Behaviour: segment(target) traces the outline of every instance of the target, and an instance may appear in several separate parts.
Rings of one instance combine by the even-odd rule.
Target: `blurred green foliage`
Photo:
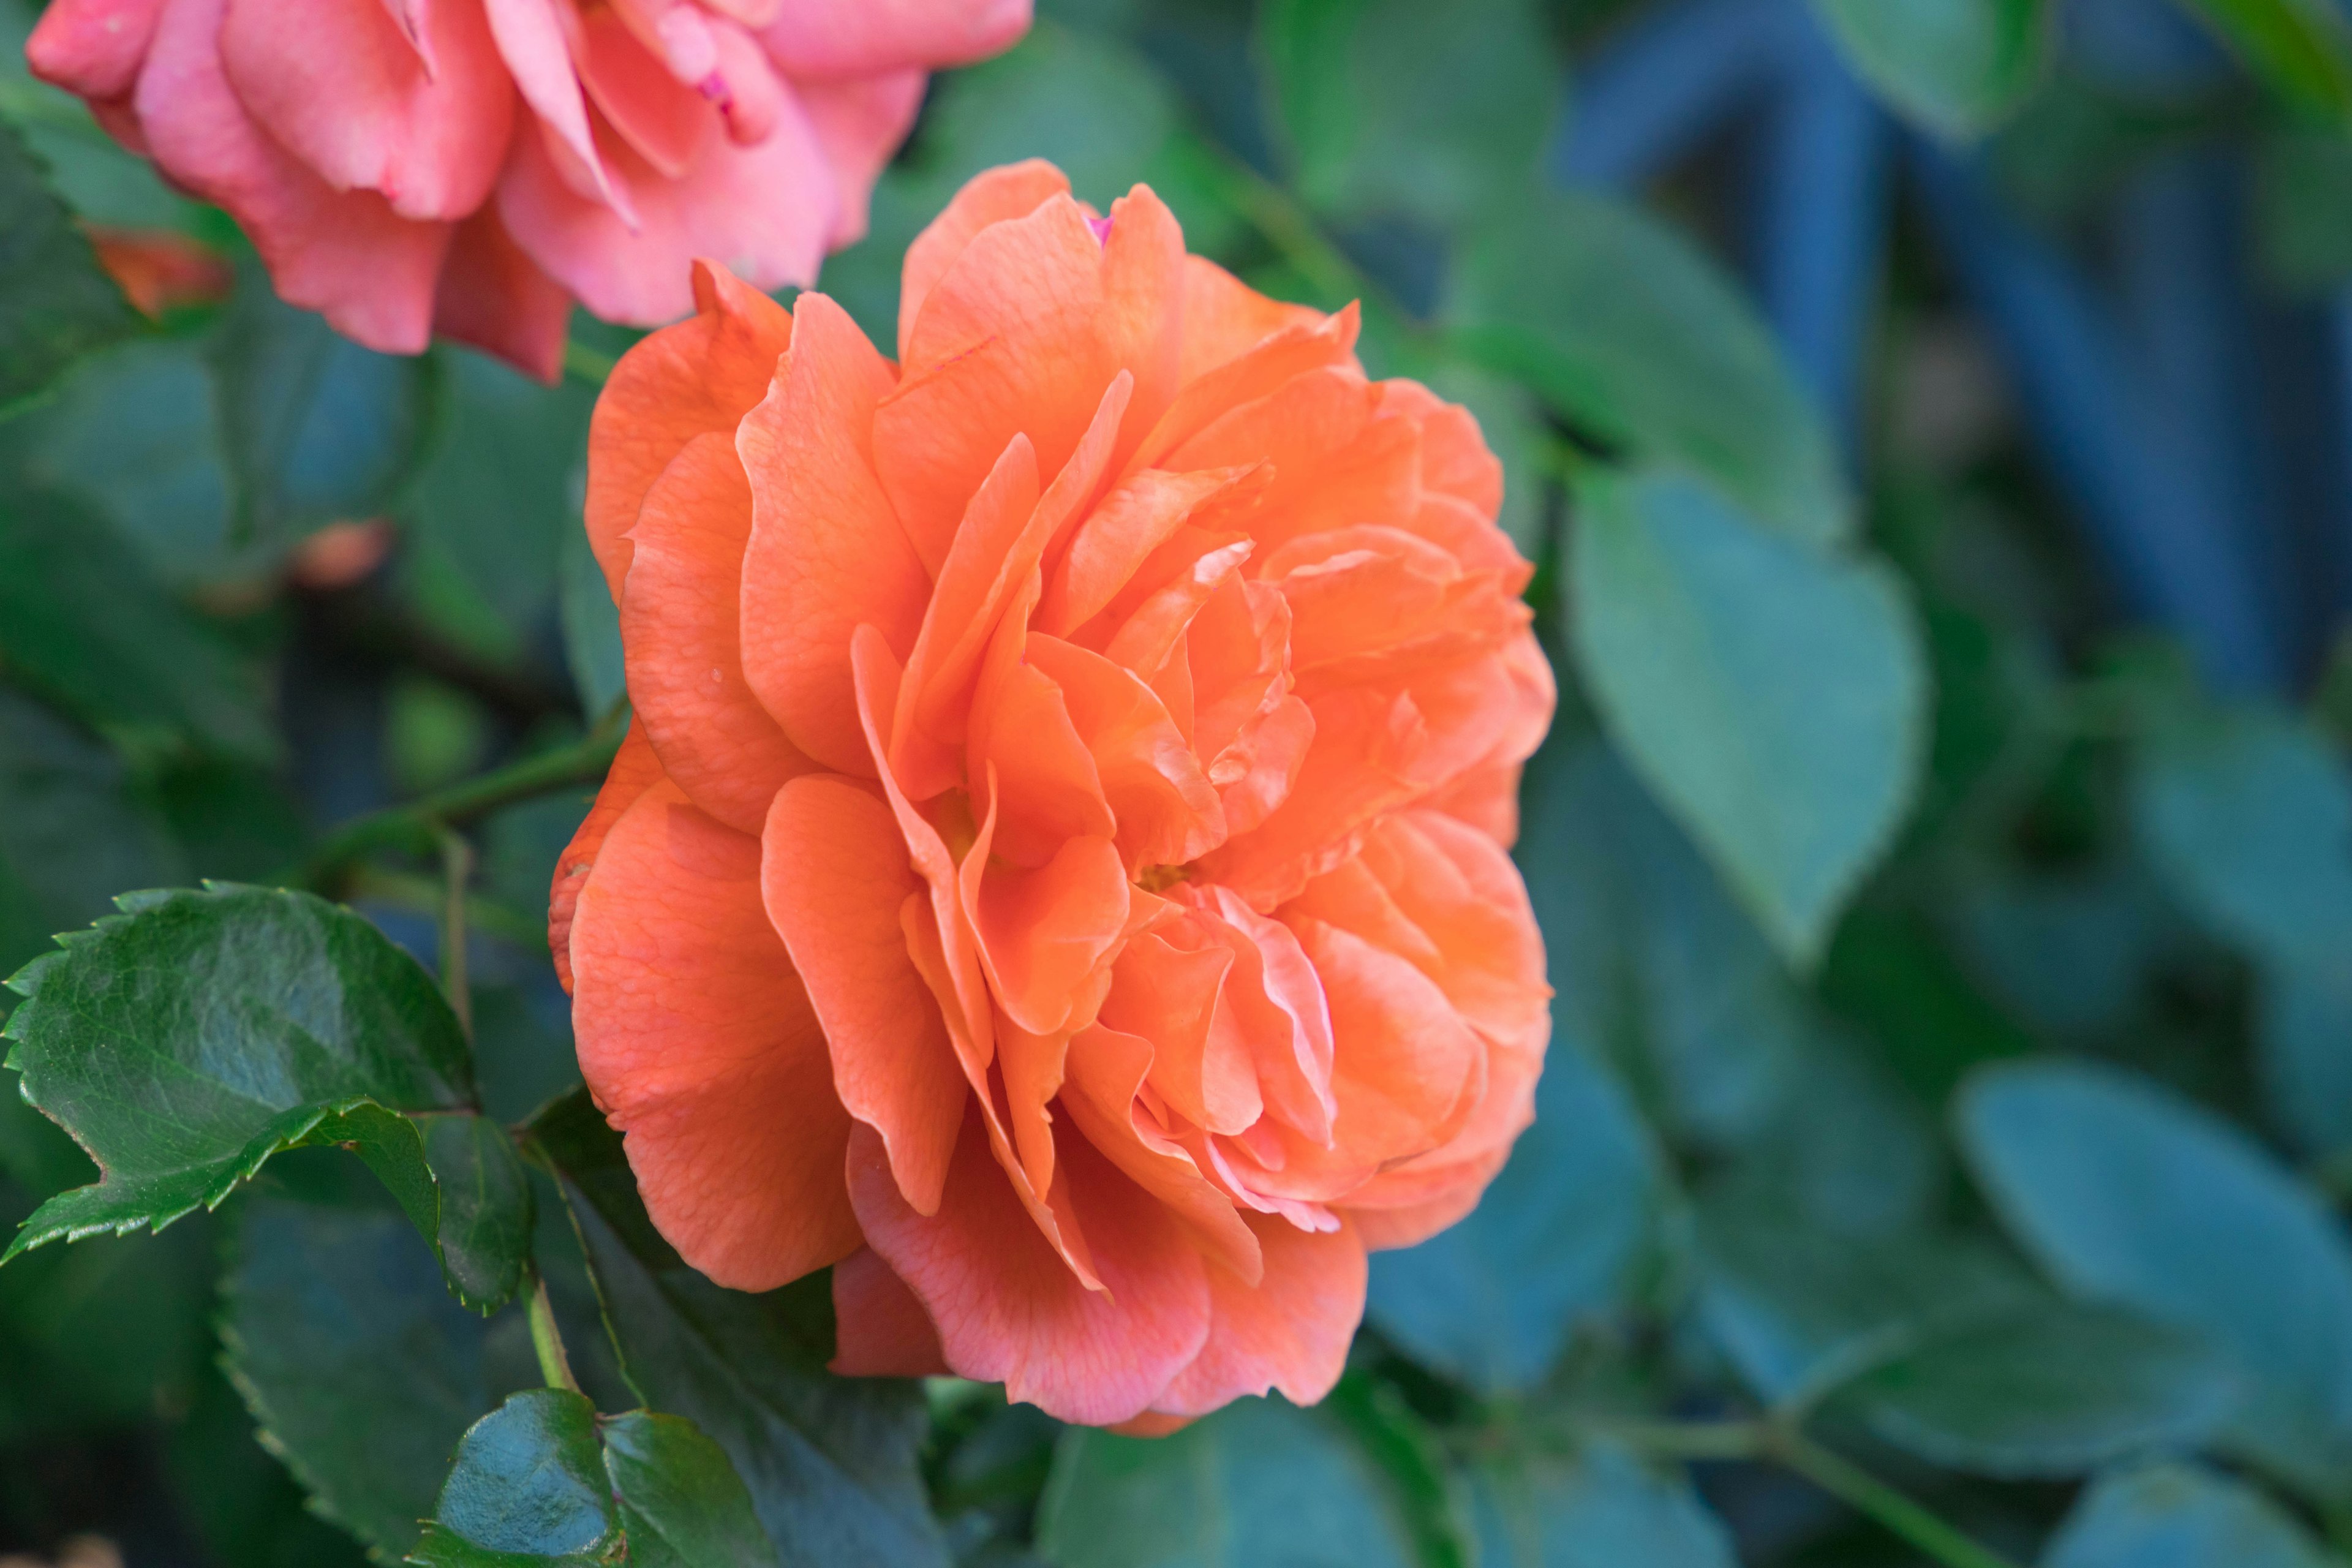
[[[289,893],[147,899],[36,973],[0,1091],[0,1216],[174,1222],[158,1236],[57,1242],[0,1268],[0,1552],[100,1530],[142,1567],[609,1562],[1269,1566],[2263,1568],[2344,1563],[2352,1527],[2352,645],[2308,711],[2202,692],[2174,652],[2119,626],[2003,408],[1938,268],[1900,244],[1885,276],[1857,465],[1782,356],[1716,243],[1721,195],[1679,179],[1636,201],[1549,188],[1545,151],[1575,114],[1576,64],[1644,7],[1591,0],[1060,0],[1013,52],[938,81],[913,141],[876,192],[872,236],[830,263],[821,284],[887,343],[906,243],[976,169],[1045,155],[1097,205],[1149,181],[1201,250],[1286,298],[1364,306],[1366,361],[1469,404],[1509,470],[1504,524],[1539,569],[1529,593],[1564,691],[1558,731],[1528,771],[1519,851],[1559,992],[1538,1120],[1474,1215],[1423,1247],[1375,1259],[1370,1314],[1341,1388],[1317,1411],[1252,1401],[1157,1441],[1064,1429],[985,1388],[837,1381],[822,1280],[753,1298],[712,1287],[660,1242],[577,1078],[538,927],[620,679],[614,616],[577,523],[590,384],[541,388],[463,351],[373,356],[277,301],[226,219],[170,192],[16,63],[30,9],[0,9],[0,972],[147,888],[310,881],[371,917],[373,929]],[[1928,135],[1978,137],[2015,206],[2060,226],[2169,149],[2228,142],[2260,163],[2245,244],[2284,295],[2352,280],[2352,44],[2326,0],[2198,0],[2247,72],[2227,88],[2152,99],[2075,70],[2037,0],[1818,0],[1855,71]],[[257,1008],[217,1026],[249,1054],[281,1047],[278,1097],[189,1104],[136,1007],[234,1013],[292,974],[391,1014],[304,1036]],[[180,229],[236,258],[235,296],[142,326],[108,286],[69,218]],[[522,768],[560,782],[469,807],[462,840],[387,830],[345,855],[331,832],[360,814]],[[408,956],[448,963],[445,879],[467,879],[472,1047]],[[121,946],[160,973],[145,999],[100,996]],[[552,1326],[584,1395],[543,1390]],[[629,337],[582,320],[577,340],[607,354]],[[372,1148],[373,1180],[319,1141]]]

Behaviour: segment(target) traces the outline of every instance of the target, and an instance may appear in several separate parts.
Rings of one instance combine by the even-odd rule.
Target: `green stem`
[[[443,989],[467,1040],[473,1040],[474,1029],[467,964],[467,894],[476,858],[470,843],[461,833],[445,826],[440,833],[445,889],[445,899],[441,929],[441,977]]]
[[[566,340],[562,368],[565,374],[593,385],[603,386],[617,363],[617,358],[574,340]]]
[[[627,708],[618,703],[589,733],[577,741],[451,786],[410,804],[370,814],[335,832],[298,867],[278,879],[283,884],[331,891],[346,866],[377,851],[398,849],[423,856],[435,852],[442,830],[464,826],[509,805],[600,779],[608,770],[627,723]]]
[[[543,1277],[534,1273],[528,1306],[528,1315],[532,1342],[546,1386],[580,1392],[580,1387],[571,1369]]]
[[[2017,1568],[2009,1559],[1988,1549],[1903,1493],[1795,1431],[1773,1427],[1765,1449],[1768,1455],[1948,1568]]]

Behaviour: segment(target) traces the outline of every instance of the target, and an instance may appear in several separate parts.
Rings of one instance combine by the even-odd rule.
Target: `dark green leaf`
[[[1658,1155],[1617,1083],[1570,1042],[1554,1047],[1538,1089],[1537,1121],[1520,1136],[1508,1163],[1467,1217],[1418,1247],[1373,1256],[1368,1309],[1372,1321],[1414,1356],[1486,1393],[1532,1385],[1551,1366],[1581,1318],[1615,1307],[1655,1233],[1660,1201]]]
[[[268,759],[277,746],[265,715],[260,680],[217,635],[158,585],[146,564],[101,519],[59,496],[20,492],[0,500],[0,660],[16,679],[100,728],[136,732],[152,731],[248,758]]]
[[[2157,1464],[2105,1477],[2083,1495],[2042,1558],[2043,1568],[2333,1568],[2340,1560],[2322,1551],[2291,1515],[2239,1481],[2195,1466]]]
[[[352,1536],[310,1510],[299,1484],[257,1440],[252,1419],[226,1378],[208,1367],[187,1415],[171,1430],[165,1456],[173,1492],[214,1562],[240,1568],[361,1568],[367,1561],[363,1547]],[[153,1243],[125,1241],[119,1245],[142,1248]]]
[[[1570,1460],[1499,1453],[1481,1459],[1467,1469],[1484,1568],[1737,1568],[1737,1560],[1724,1527],[1705,1509],[1681,1477],[1660,1474],[1618,1448],[1595,1445]]]
[[[829,1280],[821,1274],[773,1293],[751,1295],[723,1289],[686,1265],[655,1231],[639,1198],[619,1142],[583,1093],[574,1093],[533,1121],[532,1139],[560,1170],[626,1379],[648,1409],[688,1418],[725,1451],[749,1489],[760,1520],[784,1562],[856,1562],[885,1565],[944,1563],[946,1552],[929,1511],[917,1465],[926,1420],[919,1391],[905,1382],[838,1378],[824,1370],[833,1352]]]
[[[2050,1477],[2079,1474],[2134,1453],[2192,1445],[2210,1434],[2234,1405],[2238,1387],[2231,1369],[2195,1335],[2115,1311],[2051,1303],[2020,1316],[1958,1331],[1876,1369],[1840,1392],[1835,1403],[1864,1421],[1882,1439],[1939,1466],[1999,1477]]]
[[[1823,419],[1797,384],[1768,331],[1730,282],[1684,238],[1623,203],[1585,194],[1531,194],[1479,233],[1447,313],[1473,357],[1528,383],[1564,419],[1645,459],[1675,462],[1702,473],[1763,521],[1818,544],[1843,538],[1853,521],[1839,457]]]
[[[1559,1034],[1614,1065],[1630,1079],[1643,1108],[1679,1135],[1717,1147],[1751,1136],[1775,1112],[1808,1046],[1811,1026],[1792,983],[1748,916],[1726,894],[1715,872],[1604,745],[1560,742],[1538,753],[1523,792],[1528,817],[1517,853],[1546,941]]]
[[[2322,1160],[2352,1150],[2352,963],[2343,969],[2313,975],[2271,965],[2262,973],[2258,1011],[2257,1067],[2273,1120],[2307,1155]]]
[[[2352,1254],[2336,1217],[2249,1140],[2209,1113],[2115,1069],[2077,1063],[2034,1062],[1987,1070],[1966,1089],[1958,1109],[1961,1140],[1980,1182],[2011,1229],[2070,1295],[2112,1303],[2199,1331],[2231,1354],[2251,1380],[2251,1405],[2233,1426],[2233,1437],[2300,1482],[2328,1489],[2342,1486],[2342,1458],[2352,1455]]]
[[[113,752],[37,702],[0,685],[0,969],[10,971],[49,948],[52,933],[86,924],[110,910],[110,896],[126,887],[152,886],[185,876],[180,856],[150,811],[133,795],[124,765]]]
[[[584,712],[598,716],[609,711],[625,692],[625,676],[617,609],[601,569],[588,545],[583,527],[567,531],[559,555],[560,613],[569,670]]]
[[[2186,0],[2187,8],[2202,16],[2280,101],[2316,120],[2342,124],[2352,121],[2352,25],[2326,0]]]
[[[472,1091],[470,1062],[456,1020],[424,971],[361,918],[306,894],[228,886],[124,896],[115,915],[27,967],[10,984],[26,997],[5,1027],[27,1099],[68,1129],[101,1166],[101,1182],[52,1197],[24,1226],[6,1256],[58,1239],[165,1225],[199,1206],[215,1207],[276,1152],[302,1145],[346,1143],[368,1162],[444,1258],[453,1290],[486,1310],[512,1295],[527,1258],[530,1198],[518,1160],[500,1131],[465,1108]]]
[[[399,1216],[377,1207],[329,1206],[257,1195],[241,1207],[237,1252],[224,1285],[223,1338],[228,1372],[262,1430],[263,1442],[293,1469],[320,1510],[382,1551],[397,1554],[415,1542],[463,1433],[507,1391],[537,1379],[519,1312],[487,1325],[449,1299],[429,1252]]]
[[[0,122],[0,410],[41,389],[79,356],[138,331],[140,319],[102,268],[63,204],[49,190],[45,169],[12,127]]]
[[[746,1488],[723,1450],[686,1419],[638,1411],[614,1419],[604,1427],[604,1464],[620,1503],[631,1568],[761,1568],[776,1561],[776,1552],[761,1526]]]
[[[1798,1215],[1734,1201],[1712,1199],[1700,1205],[1698,1305],[1702,1326],[1759,1394],[1775,1404],[1804,1404],[1863,1372],[1967,1325],[2012,1315],[2033,1300],[2032,1286],[2005,1256],[1970,1237],[1952,1236],[1843,1237],[1802,1223]]]
[[[283,303],[257,268],[246,273],[211,350],[218,383],[221,439],[235,489],[236,515],[242,535],[268,542],[285,542],[330,521],[373,517],[388,508],[418,463],[431,432],[437,378],[433,360],[374,353],[336,332],[322,318]]]
[[[1439,6],[1404,0],[1277,0],[1260,12],[1259,37],[1279,115],[1296,158],[1299,187],[1309,202],[1340,218],[1400,215],[1442,227],[1458,223],[1529,187],[1555,111],[1562,72],[1536,5],[1525,0],[1478,0]]]
[[[1955,140],[1980,135],[2006,116],[2039,84],[2049,66],[2054,32],[2050,7],[2042,0],[1813,0],[1818,12],[1859,73],[1902,113],[1932,132]]]
[[[2352,279],[2352,135],[2340,129],[2293,129],[2273,133],[2260,148],[2255,220],[2263,258],[2273,279],[2291,291],[2317,294]]]
[[[2221,935],[2276,963],[2318,973],[2352,962],[2352,781],[2343,759],[2313,727],[2264,709],[2247,708],[2172,723],[2151,737],[2136,782],[2135,816],[2152,858],[2197,915]]]
[[[1755,524],[1694,479],[1661,472],[1580,485],[1570,586],[1572,630],[1580,667],[1606,723],[1638,771],[1706,849],[1781,951],[1801,964],[1817,958],[1840,908],[1892,837],[1911,800],[1923,756],[1927,694],[1915,616],[1893,574]]]
[[[1066,1432],[1039,1512],[1039,1550],[1059,1568],[1231,1568],[1286,1563],[1347,1563],[1351,1568],[1405,1568],[1415,1562],[1411,1528],[1385,1476],[1326,1415],[1269,1400],[1244,1399],[1171,1436],[1141,1440],[1079,1427]]]
[[[453,350],[446,360],[447,430],[395,508],[404,542],[397,570],[427,625],[479,657],[512,663],[530,654],[557,603],[560,559],[568,544],[586,542],[580,505],[592,389],[575,381],[547,388],[482,355]]]
[[[525,1563],[582,1565],[625,1561],[625,1554],[616,1504],[602,1466],[594,1407],[584,1395],[566,1390],[541,1387],[519,1393],[465,1433],[426,1532],[406,1561],[434,1568],[499,1568]]]

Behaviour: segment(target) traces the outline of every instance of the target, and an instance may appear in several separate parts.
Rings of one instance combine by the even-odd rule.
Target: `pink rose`
[[[559,374],[571,300],[608,320],[650,327],[691,312],[691,261],[714,257],[761,289],[813,282],[821,257],[863,235],[871,184],[912,123],[928,70],[1001,50],[1027,27],[1030,0],[54,0],[26,47],[36,75],[84,97],[112,134],[185,189],[230,211],[256,244],[280,293],[375,350],[418,353],[436,331],[488,350],[548,380]]]

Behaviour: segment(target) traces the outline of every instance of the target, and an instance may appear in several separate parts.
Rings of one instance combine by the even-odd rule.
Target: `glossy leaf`
[[[902,1381],[837,1378],[824,1369],[834,1352],[829,1280],[824,1273],[765,1296],[725,1290],[688,1267],[651,1226],[620,1145],[583,1091],[543,1111],[532,1123],[531,1140],[560,1171],[625,1378],[648,1409],[688,1419],[724,1450],[750,1490],[758,1517],[785,1564],[804,1561],[874,1563],[878,1568],[945,1563],[945,1548],[929,1510],[917,1462],[925,1423],[919,1392]]]
[[[1863,1420],[1882,1439],[1938,1466],[1997,1477],[2021,1478],[2078,1475],[2136,1453],[2192,1446],[2209,1436],[2233,1408],[2239,1389],[2233,1371],[2197,1336],[2108,1310],[2053,1304],[1941,1338],[1875,1369],[1839,1393],[1836,1404]]]
[[[219,635],[162,589],[144,561],[100,518],[62,497],[34,492],[0,496],[0,657],[16,679],[100,728],[161,735],[266,762],[276,749],[264,710],[261,682]]]
[[[2110,1302],[2198,1331],[2231,1356],[2249,1381],[2249,1404],[2232,1426],[2232,1437],[2303,1483],[2328,1490],[2341,1483],[2337,1458],[2352,1454],[2352,1255],[2338,1218],[2233,1127],[2142,1079],[2088,1064],[2041,1061],[1986,1071],[1965,1090],[1958,1109],[1960,1139],[1980,1183],[2011,1231],[2065,1291],[2084,1300]]]
[[[424,1537],[406,1561],[436,1568],[506,1568],[526,1562],[570,1567],[625,1561],[626,1552],[614,1499],[602,1468],[594,1406],[584,1395],[566,1390],[541,1387],[520,1393],[466,1431]]]
[[[1531,193],[1477,232],[1446,315],[1471,356],[1530,385],[1562,419],[1645,460],[1677,463],[1703,474],[1761,521],[1815,543],[1843,538],[1852,526],[1851,503],[1827,425],[1795,380],[1768,331],[1730,282],[1686,240],[1628,205],[1589,194]]]
[[[305,894],[220,885],[206,890],[125,894],[117,914],[28,966],[10,984],[25,998],[5,1028],[26,1098],[69,1131],[102,1168],[101,1182],[52,1197],[24,1225],[6,1256],[56,1240],[166,1225],[198,1207],[215,1207],[279,1151],[307,1145],[346,1144],[370,1163],[444,1259],[452,1289],[486,1310],[512,1295],[527,1260],[530,1199],[518,1158],[499,1131],[470,1111],[471,1066],[458,1025],[425,973],[361,918]]]
[[[1376,1254],[1371,1260],[1369,1314],[1380,1328],[1411,1353],[1485,1393],[1531,1386],[1552,1365],[1581,1319],[1616,1306],[1655,1235],[1661,1197],[1658,1156],[1622,1089],[1580,1050],[1564,1042],[1551,1050],[1538,1091],[1537,1121],[1520,1136],[1508,1163],[1468,1217],[1416,1247]]]
[[[433,359],[375,353],[334,331],[322,318],[282,303],[256,268],[244,277],[211,352],[218,382],[221,443],[233,482],[237,531],[244,538],[286,542],[330,521],[373,517],[386,509],[415,469],[432,432],[437,374]]]
[[[604,1426],[604,1467],[619,1503],[632,1568],[760,1568],[777,1560],[775,1551],[761,1526],[749,1493],[723,1449],[686,1419],[638,1411],[614,1418]]]
[[[2109,1475],[2086,1490],[2063,1522],[2042,1560],[2045,1568],[2327,1568],[2341,1561],[2322,1551],[2293,1516],[2242,1482],[2191,1465],[2158,1464]]]
[[[1754,523],[1695,479],[1659,471],[1581,485],[1570,589],[1572,632],[1580,667],[1606,724],[1637,771],[1700,843],[1782,952],[1801,965],[1817,958],[1841,907],[1890,839],[1908,806],[1922,763],[1927,694],[1916,621],[1902,590],[1884,567],[1848,560]]]
[[[1297,163],[1298,186],[1310,203],[1338,216],[1404,216],[1441,227],[1460,222],[1528,188],[1556,108],[1559,79],[1538,7],[1526,0],[1465,0],[1439,7],[1405,0],[1277,0],[1260,10],[1258,43],[1272,79],[1273,100]]]
[[[1815,10],[1863,78],[1908,120],[1940,136],[1958,140],[1980,135],[2000,121],[2040,83],[2049,66],[2054,30],[2051,7],[2042,0],[1814,0]]]
[[[462,1434],[507,1391],[536,1380],[527,1337],[517,1312],[486,1325],[449,1298],[428,1251],[401,1217],[380,1207],[333,1205],[259,1195],[240,1206],[236,1250],[224,1285],[223,1342],[227,1371],[261,1429],[263,1441],[292,1468],[319,1510],[383,1552],[397,1554],[415,1544]]]
[[[76,226],[66,206],[49,189],[45,168],[13,128],[0,122],[0,410],[38,392],[82,354],[138,331],[142,322],[119,289],[100,267],[88,239]]]
[[[1682,1479],[1650,1468],[1620,1448],[1596,1445],[1568,1460],[1500,1453],[1483,1458],[1467,1468],[1483,1568],[1727,1568],[1738,1564],[1728,1534]]]
[[[2151,740],[2135,785],[2135,817],[2153,858],[2190,908],[2218,933],[2278,963],[2317,973],[2352,964],[2352,770],[2313,728],[2266,710],[2243,709],[2163,727]]]
[[[1352,1568],[1406,1568],[1416,1562],[1410,1524],[1386,1478],[1325,1414],[1296,1409],[1277,1400],[1244,1399],[1165,1438],[1131,1438],[1080,1427],[1066,1432],[1039,1510],[1039,1550],[1059,1568],[1233,1568],[1283,1562],[1346,1563]]]

